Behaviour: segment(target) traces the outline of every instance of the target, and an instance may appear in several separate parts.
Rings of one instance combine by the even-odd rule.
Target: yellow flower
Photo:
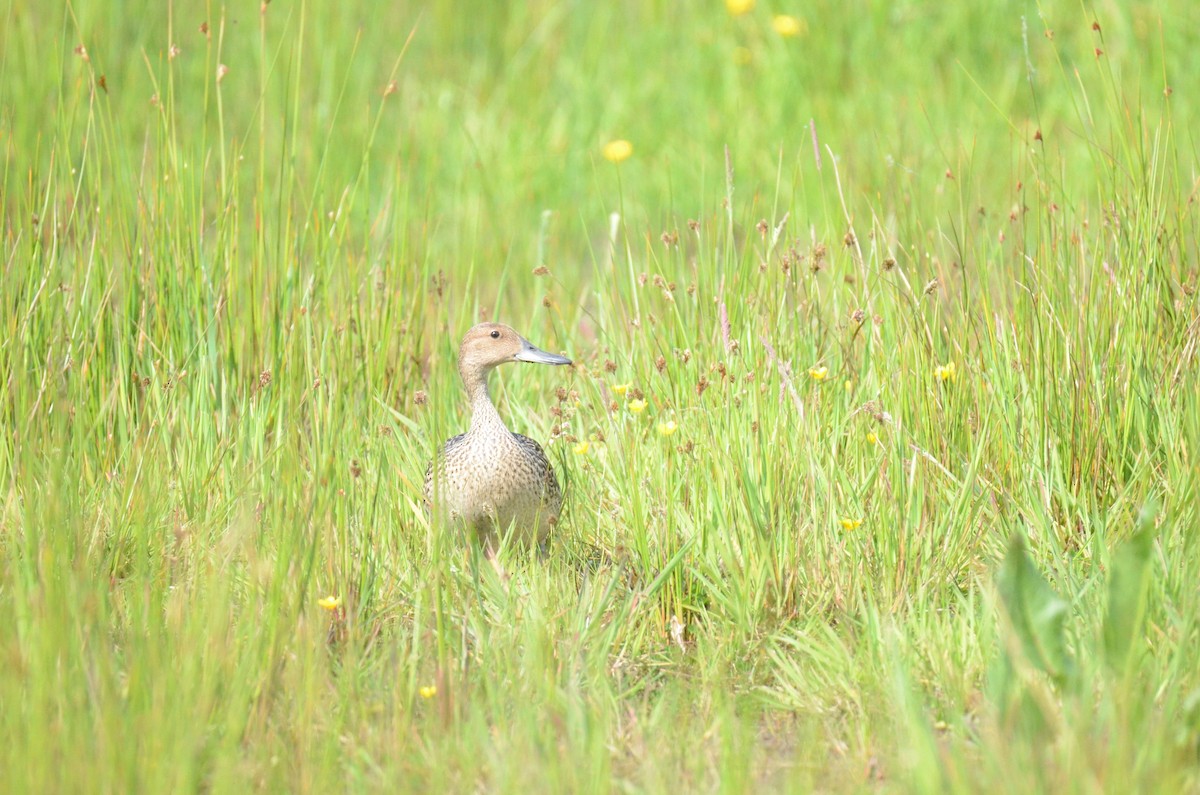
[[[819,382],[824,380],[828,374],[828,368],[823,366],[821,367],[816,367],[808,369],[808,373],[812,379]]]
[[[657,429],[660,436],[671,436],[677,429],[677,424],[674,420],[670,420],[667,422],[658,424]]]
[[[867,432],[866,439],[867,443],[873,445],[878,443],[878,438],[874,432]]]
[[[583,440],[574,446],[574,450],[575,454],[580,455],[586,455],[589,449],[590,444],[587,440]]]
[[[430,699],[437,695],[437,685],[427,685],[419,688],[419,695],[424,699]]]
[[[620,139],[616,139],[604,145],[602,152],[603,157],[613,163],[619,163],[629,158],[633,152],[633,146],[628,140]]]
[[[613,385],[612,388],[613,392],[620,396],[624,396],[628,390],[631,386],[631,383],[621,384]]]
[[[772,26],[779,35],[785,37],[794,37],[801,36],[807,33],[807,24],[804,20],[788,15],[781,15],[773,16],[772,22]]]
[[[956,364],[952,361],[944,365],[939,366],[935,368],[935,376],[940,381],[954,381],[956,377]]]
[[[856,529],[862,525],[863,521],[862,519],[858,519],[842,518],[840,522],[844,530],[851,531]]]
[[[337,609],[341,604],[341,598],[331,595],[318,600],[318,605],[325,610],[332,611]]]
[[[755,6],[755,0],[726,0],[726,6],[729,13],[734,16],[741,16],[751,11]]]
[[[854,385],[853,381],[848,379],[844,382],[844,387],[847,392],[849,392],[853,390]]]
[[[630,411],[635,414],[643,413],[647,405],[646,401],[637,399],[636,399],[629,402],[628,406]]]

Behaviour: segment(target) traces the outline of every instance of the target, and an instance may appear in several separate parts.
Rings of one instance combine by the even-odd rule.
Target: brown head
[[[481,323],[471,328],[464,337],[459,350],[459,372],[470,389],[480,380],[484,380],[491,369],[503,363],[517,361],[556,365],[569,365],[573,362],[568,358],[539,349],[522,337],[512,327],[497,323]]]

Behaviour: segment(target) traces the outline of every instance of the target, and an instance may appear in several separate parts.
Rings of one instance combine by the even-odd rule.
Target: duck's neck
[[[488,386],[488,377],[490,370],[482,369],[478,370],[466,371],[461,373],[469,398],[472,411],[471,428],[473,432],[498,428],[506,429],[498,412],[490,397]]]

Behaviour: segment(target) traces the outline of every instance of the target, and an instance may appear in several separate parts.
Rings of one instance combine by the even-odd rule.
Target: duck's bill
[[[526,340],[522,339],[522,349],[515,354],[514,358],[519,361],[555,365],[570,365],[573,363],[571,359],[560,355],[547,352],[534,346]]]

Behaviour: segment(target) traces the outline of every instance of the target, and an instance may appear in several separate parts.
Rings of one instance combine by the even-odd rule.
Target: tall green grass
[[[1006,791],[1196,791],[1200,745],[1197,518],[1196,102],[1190,92],[1192,4],[900,4],[773,6],[734,16],[723,4],[289,4],[236,7],[104,2],[58,6],[7,0],[0,29],[1,232],[0,356],[0,772],[11,791]],[[435,444],[469,422],[453,360],[462,332],[482,318],[506,320],[538,344],[576,358],[574,370],[511,366],[493,377],[509,425],[544,442],[569,495],[548,560],[505,552],[493,563],[424,517],[419,480]],[[632,142],[633,156],[612,164],[601,148],[615,138]],[[772,16],[794,15],[802,35],[781,37]]]

